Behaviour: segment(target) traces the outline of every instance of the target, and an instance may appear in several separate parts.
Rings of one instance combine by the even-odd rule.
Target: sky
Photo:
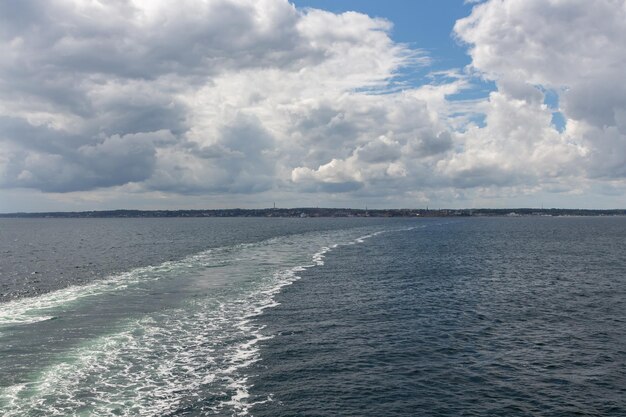
[[[283,207],[456,208],[499,207],[626,208],[626,0],[421,0],[183,0],[175,2],[160,0],[5,0],[0,7],[0,212],[23,212],[127,209],[174,209]]]

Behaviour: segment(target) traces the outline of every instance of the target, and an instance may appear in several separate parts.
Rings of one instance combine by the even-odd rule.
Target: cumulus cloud
[[[85,144],[73,149],[69,148],[61,151],[46,152],[46,150],[28,149],[15,146],[11,149],[10,145],[5,148],[10,157],[5,166],[3,180],[11,179],[12,183],[5,183],[1,185],[37,188],[43,191],[60,192],[87,190],[98,187],[106,187],[147,180],[152,174],[156,160],[155,147],[173,142],[176,138],[168,131],[163,130],[154,132],[110,136],[101,138],[95,144]],[[38,132],[34,128],[32,134],[40,134],[49,140],[55,138],[48,135],[48,131]],[[20,134],[26,136],[32,132],[27,129]]]
[[[299,166],[320,165],[350,154],[376,136],[366,132],[375,119],[384,127],[391,112],[356,90],[384,88],[401,65],[419,62],[424,56],[389,39],[390,22],[353,12],[337,14],[311,9],[302,12],[284,0],[235,0],[189,1],[175,4],[163,1],[122,1],[103,4],[87,0],[45,2],[3,2],[0,14],[0,46],[4,58],[0,66],[0,141],[10,161],[3,163],[1,184],[5,187],[29,187],[49,192],[63,192],[136,183],[147,189],[183,193],[258,192],[291,182],[291,171]]]
[[[456,68],[423,80],[425,85],[391,88],[397,73],[414,65],[428,66],[430,58],[421,51],[391,40],[392,22],[354,12],[338,14],[316,9],[298,9],[286,0],[187,0],[180,2],[131,0],[102,3],[83,0],[36,1],[0,2],[0,188],[26,188],[52,193],[127,188],[135,192],[197,195],[274,193],[285,195],[401,196],[421,202],[443,195],[471,200],[471,195],[502,190],[503,194],[544,191],[569,192],[581,185],[610,179],[613,190],[626,174],[626,91],[621,79],[626,62],[626,2],[620,1],[492,0],[477,3],[469,16],[456,22],[453,35],[468,48],[472,64],[463,71]],[[496,89],[484,100],[453,101],[452,96],[472,87],[473,76],[494,81]],[[559,98],[557,107],[544,103],[548,92]],[[558,111],[566,122],[563,128],[554,125],[553,117]],[[484,123],[473,122],[476,114],[484,115]]]
[[[441,165],[452,175],[466,178],[470,170],[487,171],[492,167],[494,183],[508,176],[511,182],[523,183],[549,181],[556,178],[566,179],[572,176],[583,178],[610,177],[624,177],[626,161],[626,128],[623,117],[626,107],[623,72],[626,65],[626,3],[622,0],[584,1],[492,0],[475,7],[470,16],[457,22],[455,28],[458,38],[469,45],[473,70],[496,82],[498,91],[491,94],[484,109],[487,118],[485,128],[471,128],[463,135],[464,151]],[[560,106],[553,110],[543,103],[545,90],[555,92]],[[560,133],[552,123],[552,112],[561,112],[566,122],[564,131]]]

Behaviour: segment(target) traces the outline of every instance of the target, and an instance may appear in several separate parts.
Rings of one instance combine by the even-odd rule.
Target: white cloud
[[[495,177],[515,174],[518,182],[548,182],[560,178],[567,182],[567,176],[592,177],[626,177],[626,126],[622,117],[626,109],[626,89],[622,80],[626,63],[626,3],[622,0],[585,1],[529,0],[492,0],[475,7],[470,16],[457,22],[455,29],[457,36],[469,45],[473,69],[489,79],[496,81],[498,92],[491,95],[486,110],[487,119],[485,128],[473,128],[465,135],[466,151],[445,166],[460,175],[466,170],[488,167],[491,160]],[[552,125],[552,110],[543,104],[545,89],[553,90],[559,96],[559,110],[566,119],[566,128],[561,134]]]
[[[482,201],[480,197],[527,195],[544,192],[575,193],[621,189],[626,172],[626,88],[621,80],[626,63],[626,1],[491,0],[475,5],[471,15],[455,24],[456,37],[467,45],[473,63],[464,73],[453,69],[433,76],[430,84],[393,91],[394,76],[405,67],[428,64],[429,59],[423,52],[392,41],[389,34],[393,23],[354,12],[338,14],[313,9],[299,10],[285,0],[129,1],[102,3],[78,0],[42,2],[28,1],[0,3],[0,188],[29,188],[49,193],[81,191],[95,202],[94,192],[110,198],[115,193],[147,196],[185,194],[189,196],[262,194],[288,195],[365,196],[395,205],[394,201]],[[450,96],[471,88],[475,75],[494,81],[497,89],[484,100],[450,101]],[[559,96],[558,110],[543,103],[546,89]],[[552,115],[559,110],[567,120],[563,132],[553,124]],[[476,114],[484,114],[484,125],[472,122]]]
[[[3,169],[3,187],[30,187],[46,191],[63,192],[134,183],[142,183],[145,189],[181,193],[207,193],[258,192],[291,182],[291,171],[299,166],[319,166],[352,153],[386,131],[394,112],[359,90],[385,88],[400,66],[419,61],[421,54],[393,42],[388,35],[392,23],[353,12],[338,14],[312,9],[300,11],[286,1],[217,0],[202,2],[133,1],[104,4],[75,0],[41,4],[27,1],[3,7],[2,49],[6,58],[0,67],[2,99],[0,103],[0,137],[6,150],[12,149],[12,162]],[[136,141],[140,136],[155,133],[170,135],[167,141]],[[412,122],[392,120],[396,128]],[[376,135],[369,131],[377,122]]]

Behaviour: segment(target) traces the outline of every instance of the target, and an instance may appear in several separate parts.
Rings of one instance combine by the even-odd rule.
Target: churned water
[[[0,220],[0,289],[0,413],[4,416],[168,416],[237,415],[273,416],[312,415],[430,416],[483,415],[626,415],[626,218],[473,218],[463,219],[203,219]]]

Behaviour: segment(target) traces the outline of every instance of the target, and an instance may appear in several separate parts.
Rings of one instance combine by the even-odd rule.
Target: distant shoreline
[[[597,210],[593,209],[547,209],[525,208],[493,209],[484,208],[478,209],[377,209],[371,210],[343,208],[283,208],[237,209],[177,210],[113,210],[72,212],[0,213],[0,218],[157,218],[206,217],[281,217],[286,218],[329,217],[461,217],[476,217],[499,216],[518,217],[527,216],[626,216],[626,209]]]

